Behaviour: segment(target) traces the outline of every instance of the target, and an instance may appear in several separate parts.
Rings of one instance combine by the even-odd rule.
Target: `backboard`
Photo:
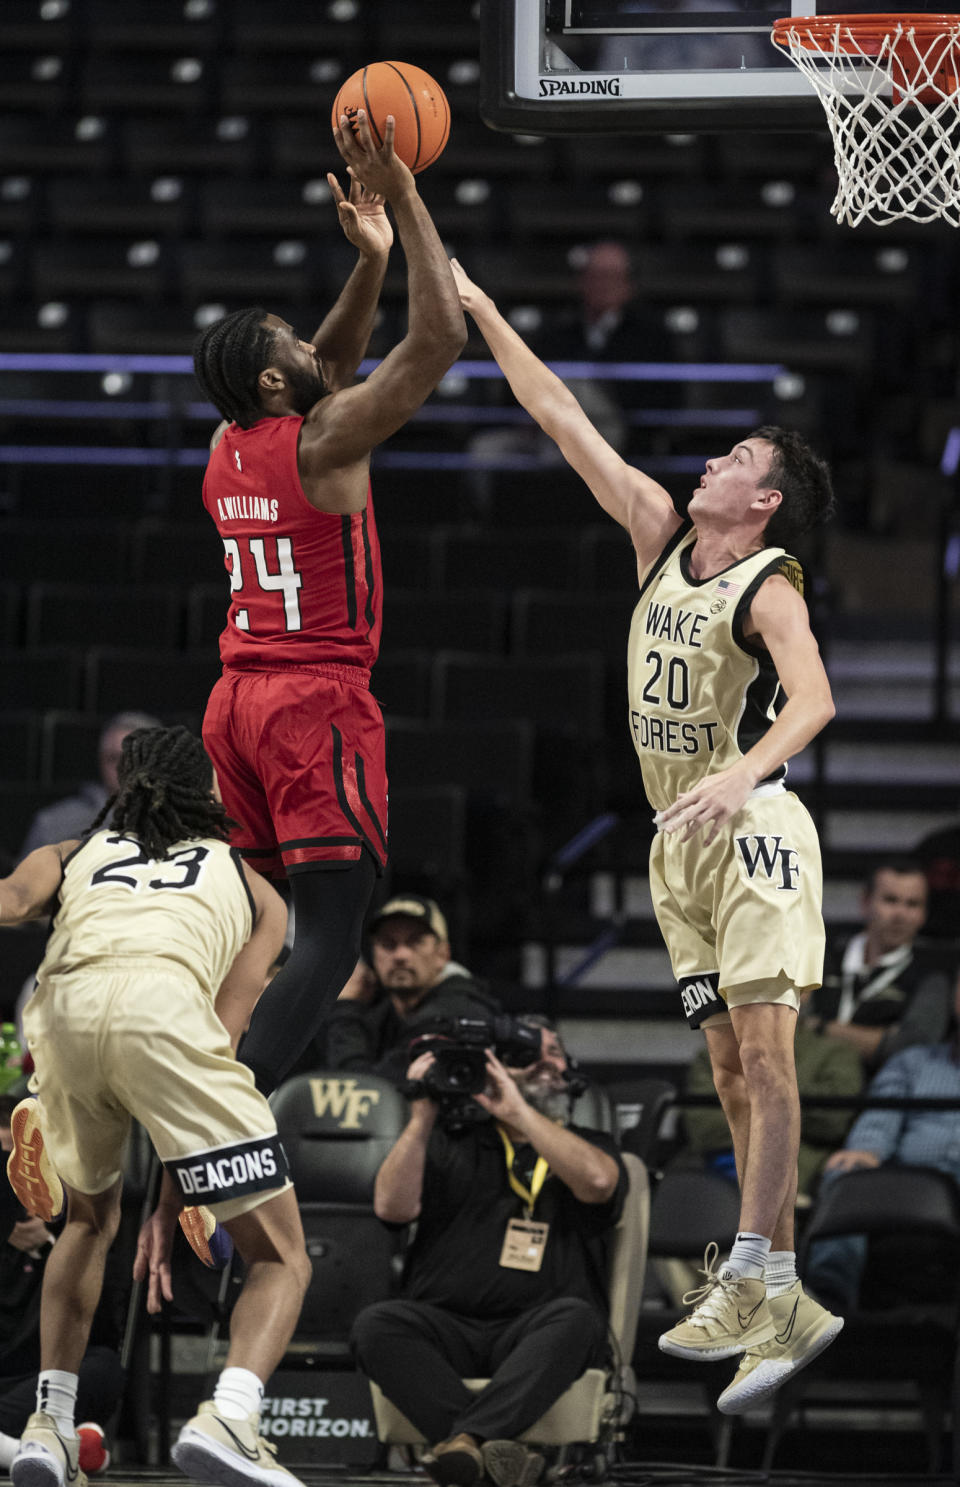
[[[773,22],[781,16],[843,13],[938,12],[944,7],[935,0],[904,0],[900,6],[863,0],[673,0],[482,0],[482,78],[480,112],[487,125],[498,129],[535,134],[681,132],[763,128],[767,130],[821,129],[823,111],[809,83],[769,41]]]

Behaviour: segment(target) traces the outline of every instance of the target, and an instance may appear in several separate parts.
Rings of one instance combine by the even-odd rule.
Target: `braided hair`
[[[262,324],[267,312],[260,306],[232,312],[209,325],[195,340],[193,354],[195,376],[202,390],[224,418],[247,429],[264,416],[258,389],[258,376],[270,362],[273,351],[274,331]]]
[[[152,860],[165,860],[172,844],[201,837],[228,840],[230,823],[223,806],[212,796],[213,768],[200,739],[182,726],[139,728],[123,738],[118,775],[119,785],[93,823],[91,831],[105,823],[112,829],[136,837]]]

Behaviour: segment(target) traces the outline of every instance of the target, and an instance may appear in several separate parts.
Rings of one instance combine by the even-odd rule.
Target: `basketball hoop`
[[[855,14],[781,19],[773,23],[772,40],[808,78],[824,106],[833,141],[839,186],[830,211],[840,221],[855,227],[866,220],[882,226],[905,218],[924,223],[939,219],[960,227],[960,14]]]

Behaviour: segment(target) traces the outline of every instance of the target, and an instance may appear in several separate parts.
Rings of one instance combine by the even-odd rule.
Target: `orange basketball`
[[[450,123],[449,105],[442,90],[432,77],[419,67],[404,62],[380,61],[361,68],[343,83],[333,104],[332,121],[335,127],[342,112],[352,120],[358,108],[365,108],[375,141],[381,144],[387,115],[393,114],[396,125],[394,143],[395,152],[414,174],[419,173],[439,157],[448,139]]]

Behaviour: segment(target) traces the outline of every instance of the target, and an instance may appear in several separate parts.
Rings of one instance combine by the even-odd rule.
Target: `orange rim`
[[[806,50],[821,50],[821,43],[833,41],[837,27],[843,27],[864,52],[880,51],[897,25],[904,25],[925,39],[960,30],[960,14],[948,13],[921,14],[905,13],[857,13],[804,17],[788,17],[776,20],[772,28],[773,40],[785,46],[795,37]],[[840,51],[852,49],[837,37]]]

